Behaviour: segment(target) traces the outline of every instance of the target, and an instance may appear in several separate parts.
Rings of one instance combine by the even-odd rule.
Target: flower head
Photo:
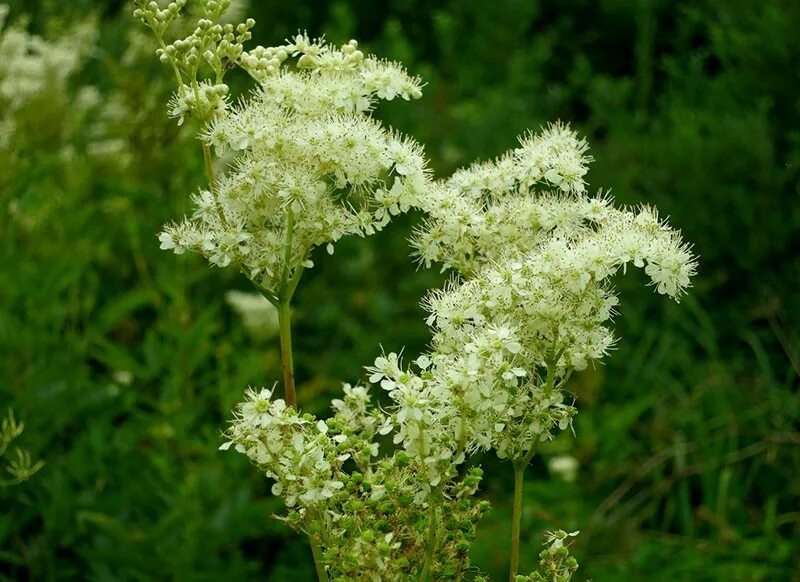
[[[276,293],[306,265],[310,249],[324,245],[332,253],[334,243],[346,235],[368,236],[383,228],[392,217],[416,205],[429,187],[427,164],[422,149],[414,140],[386,128],[368,114],[375,101],[399,95],[408,99],[419,96],[419,83],[396,64],[364,56],[352,41],[338,49],[300,34],[285,45],[243,54],[241,61],[261,82],[261,86],[234,108],[212,117],[201,138],[220,155],[233,154],[231,169],[210,188],[194,197],[196,212],[182,222],[165,227],[161,244],[178,251],[188,249],[205,255],[214,266],[238,266],[261,287]],[[182,115],[189,107],[181,104],[194,93],[187,93],[185,97],[176,96],[175,115]],[[217,86],[200,87],[217,96]],[[296,57],[295,68],[287,66]]]

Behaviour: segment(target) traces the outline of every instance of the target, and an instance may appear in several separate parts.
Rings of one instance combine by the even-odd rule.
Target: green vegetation
[[[640,274],[617,282],[627,305],[618,320],[619,348],[605,366],[576,374],[570,385],[578,396],[575,431],[543,446],[525,481],[520,570],[537,565],[545,530],[582,530],[570,548],[580,563],[579,580],[796,580],[800,569],[800,292],[800,168],[800,108],[796,95],[799,5],[790,2],[625,0],[393,2],[383,7],[353,0],[313,3],[252,2],[258,43],[274,44],[301,28],[340,44],[356,36],[367,50],[399,60],[429,83],[420,102],[381,107],[379,117],[423,143],[439,177],[478,157],[488,159],[509,148],[521,131],[560,117],[589,137],[595,159],[586,180],[595,187],[611,186],[618,202],[653,202],[693,243],[702,261],[692,294],[676,307],[642,288]],[[183,215],[205,169],[190,122],[180,129],[164,113],[174,82],[122,2],[11,0],[5,27],[40,34],[59,50],[18,73],[20,39],[0,43],[0,415],[26,425],[3,457],[0,478],[0,577],[10,580],[257,580],[314,579],[307,541],[270,517],[281,505],[243,456],[219,453],[220,433],[246,386],[270,386],[282,376],[277,333],[254,332],[224,298],[227,290],[248,290],[247,281],[228,270],[210,270],[203,258],[160,252],[157,234],[165,222]],[[418,217],[406,215],[369,240],[342,239],[332,257],[319,250],[294,299],[294,350],[298,397],[304,410],[321,414],[342,380],[358,381],[379,349],[421,353],[429,337],[417,299],[446,276],[415,268],[406,239]],[[496,542],[506,539],[514,487],[506,467],[487,454],[482,494],[494,506],[481,521],[471,560],[493,579],[504,579],[507,557]],[[6,468],[20,450],[29,457],[22,479]]]

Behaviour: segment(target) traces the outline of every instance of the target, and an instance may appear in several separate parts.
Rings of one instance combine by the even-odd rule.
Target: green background
[[[621,280],[620,345],[605,363],[573,380],[579,411],[573,435],[562,435],[533,462],[526,485],[522,569],[533,567],[546,529],[582,530],[573,549],[581,564],[578,580],[800,580],[800,171],[800,34],[800,2],[785,0],[492,0],[251,2],[257,43],[276,44],[300,28],[338,43],[357,37],[364,49],[401,62],[428,82],[422,101],[382,105],[376,115],[422,142],[439,177],[477,158],[488,159],[515,145],[516,135],[560,118],[589,138],[595,160],[587,180],[593,188],[609,188],[620,203],[654,203],[695,246],[701,265],[692,294],[677,306],[657,297],[637,274]],[[280,505],[244,456],[218,452],[220,433],[246,386],[269,386],[280,377],[277,339],[252,339],[224,299],[226,290],[248,288],[234,271],[209,269],[201,258],[160,252],[155,236],[161,224],[186,212],[188,196],[203,181],[202,160],[190,126],[179,129],[164,114],[172,78],[153,56],[125,58],[129,32],[139,26],[122,2],[10,0],[12,23],[25,16],[30,30],[53,39],[75,22],[95,18],[100,26],[100,40],[65,94],[52,94],[23,111],[14,145],[0,160],[0,413],[11,407],[27,427],[19,443],[47,464],[28,483],[0,489],[0,580],[312,580],[313,574],[306,542],[269,517]],[[429,339],[418,299],[447,276],[414,268],[406,240],[419,215],[401,219],[373,238],[342,241],[333,257],[320,252],[296,296],[295,354],[301,406],[321,414],[342,381],[358,381],[381,348],[417,355]],[[499,581],[505,577],[512,468],[487,455],[482,495],[493,503],[473,551],[474,564]],[[96,86],[104,100],[118,99],[127,114],[103,125],[103,131],[126,145],[120,160],[90,156],[90,121],[73,115],[74,88]],[[557,454],[572,454],[581,465],[574,483],[549,475],[546,460]],[[232,76],[238,92],[244,78]]]

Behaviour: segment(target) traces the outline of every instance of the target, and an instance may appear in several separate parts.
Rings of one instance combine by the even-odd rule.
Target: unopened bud
[[[313,58],[307,54],[303,54],[298,60],[297,67],[300,68],[314,68],[315,64]]]

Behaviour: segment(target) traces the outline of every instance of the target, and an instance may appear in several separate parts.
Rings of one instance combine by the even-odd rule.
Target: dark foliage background
[[[573,387],[579,403],[576,433],[552,442],[531,470],[523,528],[523,568],[534,565],[545,529],[581,529],[575,548],[582,578],[601,580],[800,580],[800,292],[800,102],[797,98],[800,4],[790,0],[450,0],[252,2],[259,43],[274,44],[301,28],[339,43],[355,36],[368,50],[402,62],[429,82],[421,102],[388,104],[377,115],[423,142],[440,177],[475,158],[490,158],[515,145],[515,135],[554,119],[568,120],[589,137],[596,161],[588,178],[593,187],[611,187],[621,203],[653,202],[694,242],[702,263],[694,291],[681,305],[669,305],[636,281],[624,281],[619,348],[605,365],[576,377]],[[26,16],[31,31],[56,36],[68,23],[97,18],[100,43],[72,84],[91,84],[132,111],[110,128],[126,145],[127,163],[89,156],[85,123],[71,115],[73,94],[55,95],[29,108],[10,154],[0,160],[0,413],[11,407],[27,426],[20,442],[47,465],[27,483],[0,491],[0,580],[311,580],[306,543],[269,517],[278,507],[265,480],[239,455],[217,453],[220,431],[246,385],[269,385],[280,376],[276,340],[253,341],[224,299],[224,291],[247,286],[234,272],[210,270],[201,259],[159,252],[155,235],[162,223],[186,211],[188,194],[202,181],[201,158],[190,128],[178,129],[164,117],[171,77],[154,58],[125,59],[129,30],[136,26],[123,2],[10,0],[12,22]],[[295,332],[301,405],[322,412],[342,380],[355,381],[383,347],[416,355],[428,340],[417,300],[446,275],[414,269],[405,240],[418,217],[410,216],[370,240],[347,240],[331,258],[321,255],[297,295]],[[494,505],[472,554],[476,565],[499,580],[504,578],[511,468],[487,456],[484,494]],[[561,453],[576,457],[581,465],[574,483],[548,473],[546,460]]]

